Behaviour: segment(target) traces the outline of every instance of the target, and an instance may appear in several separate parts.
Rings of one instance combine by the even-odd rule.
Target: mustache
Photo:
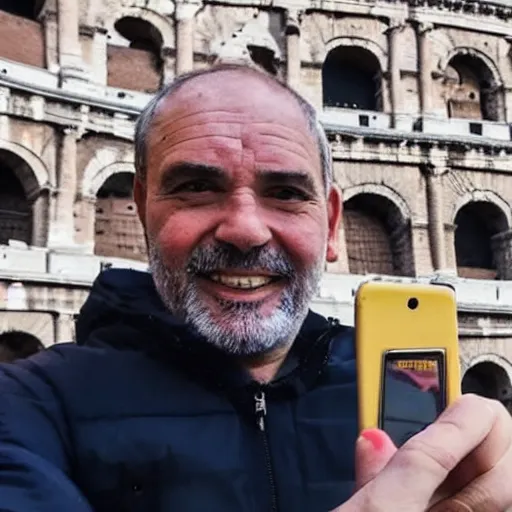
[[[243,252],[231,245],[225,244],[220,244],[212,246],[198,247],[193,251],[187,267],[187,272],[195,274],[209,274],[219,270],[233,269],[246,270],[251,270],[256,268],[283,277],[292,277],[295,273],[295,269],[286,254],[282,251],[266,246],[256,247],[247,252]]]

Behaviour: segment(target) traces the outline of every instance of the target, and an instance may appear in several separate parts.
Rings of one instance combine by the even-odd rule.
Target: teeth
[[[272,280],[272,278],[267,276],[229,276],[222,274],[211,274],[210,277],[212,280],[234,288],[249,289],[255,289],[270,283]]]

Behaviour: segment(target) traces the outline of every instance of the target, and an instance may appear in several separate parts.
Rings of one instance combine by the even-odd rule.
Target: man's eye
[[[217,190],[215,186],[211,182],[205,181],[196,180],[196,181],[187,182],[179,185],[172,190],[173,193],[182,193],[186,192],[197,193],[213,191]]]
[[[279,200],[286,201],[293,201],[291,200],[300,201],[304,201],[308,199],[308,197],[303,191],[290,187],[282,187],[269,191],[269,196]]]

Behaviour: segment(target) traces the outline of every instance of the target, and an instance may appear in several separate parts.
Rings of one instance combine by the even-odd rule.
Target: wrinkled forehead
[[[271,150],[276,158],[286,159],[287,152],[291,147],[300,148],[299,152],[305,155],[302,167],[314,174],[317,179],[322,179],[321,160],[316,135],[311,131],[306,114],[297,100],[289,91],[267,78],[239,72],[223,71],[213,74],[194,78],[160,102],[148,135],[148,149],[158,150],[152,155],[156,158],[163,143],[168,152],[177,142],[208,135],[213,144],[217,143],[211,137],[228,135],[238,137],[241,132],[245,140],[249,137],[258,137],[270,142],[270,146],[263,150],[266,154]]]
[[[307,120],[297,100],[284,88],[258,72],[238,71],[229,70],[201,76],[192,79],[181,87],[173,94],[161,102],[159,113],[169,112],[169,108],[173,109],[200,107],[214,109],[235,109],[256,115],[269,121],[281,119],[283,115],[293,120],[307,130]]]

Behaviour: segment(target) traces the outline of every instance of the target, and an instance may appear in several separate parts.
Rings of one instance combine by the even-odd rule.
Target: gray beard
[[[158,293],[165,306],[174,316],[188,325],[209,343],[229,354],[244,357],[258,356],[288,345],[294,341],[308,313],[312,298],[318,290],[323,271],[323,259],[319,261],[314,267],[303,273],[297,273],[283,253],[274,249],[264,248],[245,256],[234,248],[229,249],[224,246],[197,248],[192,255],[186,268],[170,268],[164,264],[163,259],[156,243],[148,240],[149,267]],[[220,312],[213,315],[206,303],[201,300],[197,274],[207,274],[218,268],[226,269],[233,268],[257,268],[285,275],[288,283],[281,296],[281,302],[270,315],[261,315],[261,302],[217,301]]]

